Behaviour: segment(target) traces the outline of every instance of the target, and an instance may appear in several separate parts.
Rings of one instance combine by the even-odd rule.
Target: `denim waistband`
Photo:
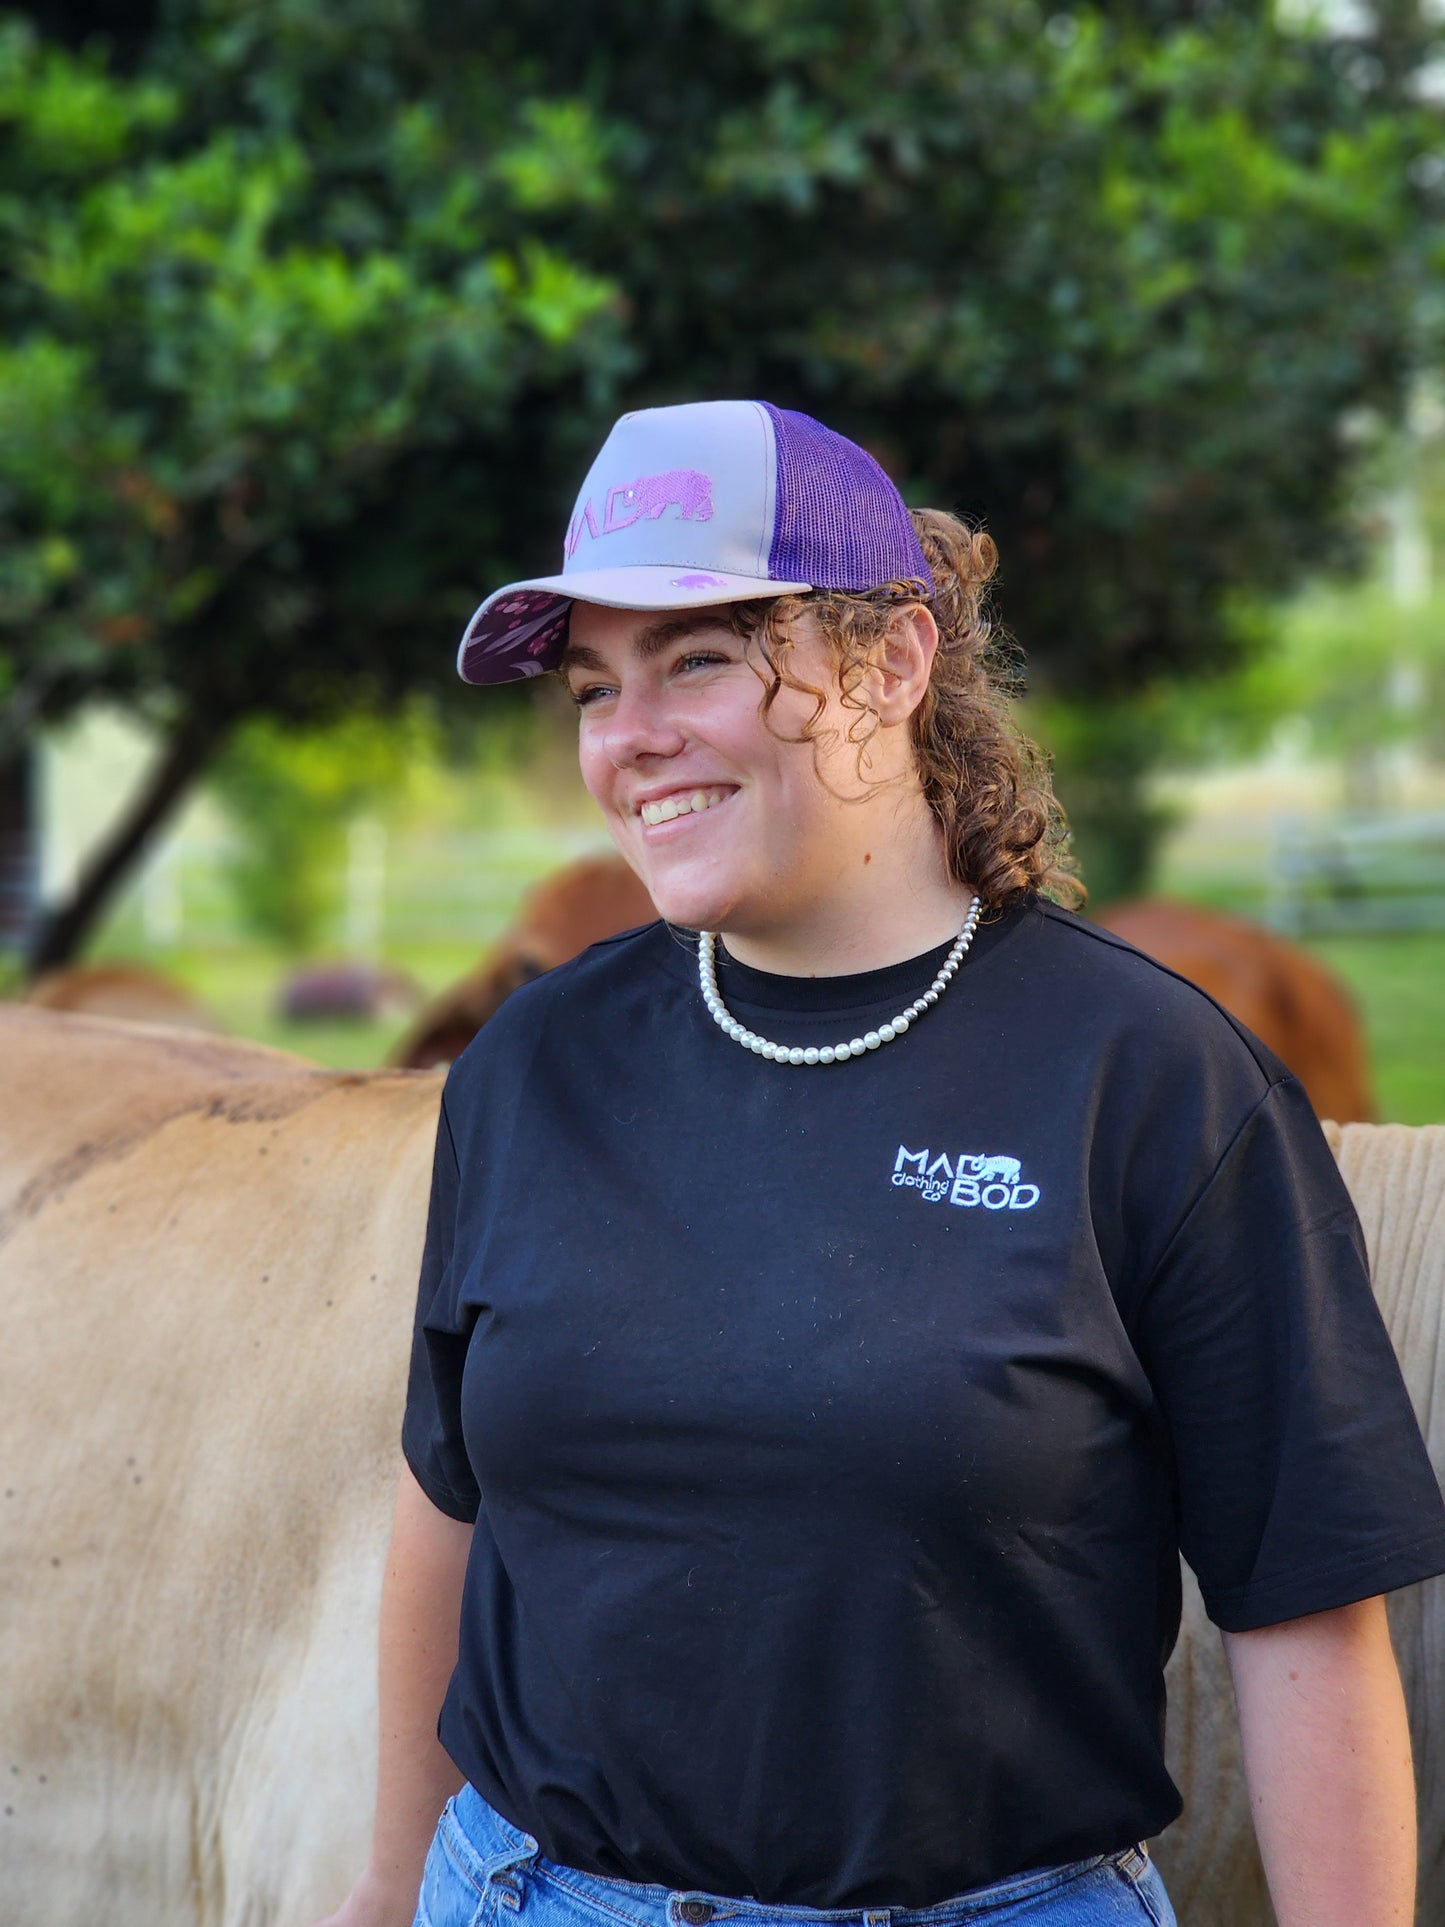
[[[469,1783],[448,1806],[450,1846],[480,1891],[490,1883],[499,1888],[502,1907],[519,1908],[522,1875],[536,1875],[610,1915],[642,1927],[708,1927],[709,1923],[735,1922],[741,1927],[810,1927],[824,1923],[857,1923],[859,1927],[949,1927],[1061,1887],[1113,1861],[1134,1882],[1150,1863],[1142,1844],[1060,1865],[1030,1871],[952,1897],[923,1909],[881,1906],[828,1909],[764,1903],[755,1899],[625,1880],[586,1872],[546,1860],[535,1839],[499,1815]]]

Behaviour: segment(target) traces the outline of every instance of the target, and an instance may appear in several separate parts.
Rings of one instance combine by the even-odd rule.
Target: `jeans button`
[[[714,1911],[710,1903],[696,1899],[688,1899],[681,1902],[678,1909],[681,1919],[691,1927],[703,1927],[712,1920]]]

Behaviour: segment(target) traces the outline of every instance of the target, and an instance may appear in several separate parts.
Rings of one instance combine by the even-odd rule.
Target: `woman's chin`
[[[664,876],[643,878],[660,918],[678,928],[715,931],[723,927],[733,906],[732,897],[713,888],[690,885],[682,879],[670,879]]]

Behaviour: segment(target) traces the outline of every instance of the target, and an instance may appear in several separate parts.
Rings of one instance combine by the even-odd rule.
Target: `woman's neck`
[[[854,861],[819,881],[811,896],[773,909],[764,902],[743,925],[726,923],[720,932],[729,953],[744,965],[779,975],[823,977],[854,974],[880,968],[920,955],[955,937],[964,923],[973,892],[950,875],[938,822],[920,796],[903,807],[877,813],[878,820],[867,826],[874,834],[860,835]]]

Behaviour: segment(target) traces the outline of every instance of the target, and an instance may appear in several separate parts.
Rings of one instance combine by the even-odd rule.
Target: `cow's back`
[[[60,967],[42,975],[25,990],[24,1001],[35,1007],[99,1017],[215,1032],[224,1029],[216,1015],[191,990],[173,978],[147,965],[117,963]]]
[[[0,1017],[0,1456],[5,1478],[0,1546],[0,1695],[4,1696],[3,1920],[62,1927],[103,1918],[117,1927],[299,1919],[338,1900],[365,1851],[373,1777],[376,1612],[439,1080],[404,1074],[339,1076],[251,1047],[6,1009]]]

